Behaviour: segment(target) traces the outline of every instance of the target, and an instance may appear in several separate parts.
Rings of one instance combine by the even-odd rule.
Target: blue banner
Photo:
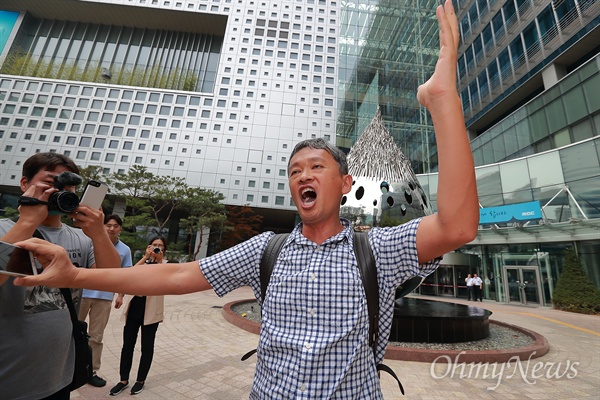
[[[488,224],[493,224],[520,221],[538,220],[542,218],[540,203],[539,201],[533,201],[531,202],[520,203],[509,205],[485,208],[480,208],[480,219],[479,224],[483,225]]]
[[[14,26],[19,14],[18,12],[6,11],[0,10],[0,52],[1,54],[6,44]]]

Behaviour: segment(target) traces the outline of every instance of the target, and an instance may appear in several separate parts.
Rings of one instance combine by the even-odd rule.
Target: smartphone
[[[0,274],[15,276],[23,276],[36,275],[41,272],[41,266],[39,268],[36,260],[31,252],[15,245],[0,241]]]
[[[105,196],[108,191],[108,186],[104,183],[97,181],[93,180],[89,180],[87,183],[83,193],[80,200],[80,204],[84,204],[89,207],[93,209],[99,209],[101,206]]]

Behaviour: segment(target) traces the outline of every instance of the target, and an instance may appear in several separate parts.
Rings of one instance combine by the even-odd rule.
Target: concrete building
[[[291,1],[231,0],[0,0],[0,200],[0,207],[16,204],[22,162],[35,151],[54,151],[70,155],[80,166],[101,165],[105,174],[126,172],[133,164],[145,165],[152,173],[184,177],[188,184],[221,191],[228,205],[249,205],[264,216],[264,229],[290,230],[297,218],[288,190],[286,169],[289,153],[299,140],[321,136],[348,150],[379,108],[386,125],[409,160],[435,209],[437,176],[437,149],[429,115],[416,101],[416,87],[430,76],[437,58],[436,0],[346,2],[318,0]],[[600,287],[600,141],[599,2],[592,0],[455,0],[461,31],[458,85],[477,168],[479,196],[484,210],[539,201],[536,219],[482,224],[477,240],[448,257],[445,264],[420,290],[439,295],[462,296],[465,271],[478,271],[485,279],[485,296],[496,300],[548,304],[560,269],[563,249],[575,245],[593,279]]]

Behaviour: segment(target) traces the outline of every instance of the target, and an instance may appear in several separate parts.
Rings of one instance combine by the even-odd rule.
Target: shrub
[[[560,310],[588,314],[600,314],[600,291],[591,280],[582,266],[573,249],[569,249],[565,251],[563,266],[562,270],[552,297],[553,307]]]

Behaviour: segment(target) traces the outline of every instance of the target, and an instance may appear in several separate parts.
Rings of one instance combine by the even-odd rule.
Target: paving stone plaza
[[[383,373],[381,380],[385,399],[560,399],[597,398],[600,388],[600,317],[563,312],[546,307],[522,307],[487,301],[477,304],[493,312],[491,319],[523,327],[545,336],[550,344],[550,351],[542,357],[509,364],[472,366],[468,364],[441,364],[389,360],[385,363],[393,368],[401,380],[407,395],[401,395],[393,378]],[[229,302],[253,298],[250,288],[242,288],[222,298],[217,297],[212,291],[165,298],[165,321],[158,328],[154,361],[143,392],[137,396],[142,399],[191,399],[228,400],[247,399],[252,382],[256,358],[243,362],[239,358],[258,344],[258,337],[227,322],[222,315],[222,307]],[[114,309],[105,332],[103,358],[100,373],[109,382],[102,389],[87,385],[72,393],[71,399],[89,400],[109,397],[107,392],[119,379],[118,369],[122,339],[122,324],[119,319],[120,311]],[[135,380],[139,351],[135,355],[131,379]],[[438,298],[434,299],[469,304],[466,300]],[[128,389],[116,397],[131,398]]]

